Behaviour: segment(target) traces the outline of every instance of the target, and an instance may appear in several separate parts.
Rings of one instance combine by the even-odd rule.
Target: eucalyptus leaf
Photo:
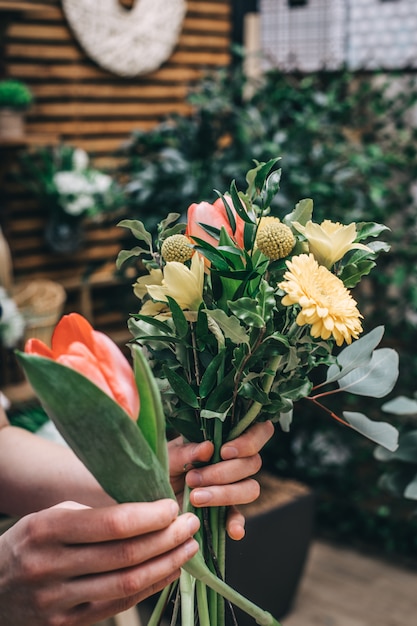
[[[372,353],[375,348],[380,342],[384,333],[384,326],[379,326],[344,348],[337,357],[337,364],[331,365],[327,371],[326,383],[334,382],[346,375],[352,370],[367,363],[371,359]]]
[[[384,449],[378,448],[374,451],[374,455],[377,460],[386,462],[389,461],[399,461],[407,463],[415,463],[417,466],[417,429],[400,435],[398,448],[393,452],[389,452]]]
[[[413,415],[417,414],[417,400],[413,399],[403,396],[399,396],[391,400],[390,400],[382,405],[382,410],[386,412],[398,415]]]
[[[279,423],[283,432],[289,432],[290,430],[290,426],[292,422],[293,418],[293,409],[291,409],[291,410],[279,413]]]
[[[398,446],[398,432],[396,428],[387,422],[378,422],[370,420],[366,415],[356,412],[343,412],[343,416],[347,422],[352,428],[366,437],[391,451],[395,451]]]
[[[105,491],[118,502],[151,501],[166,497],[175,497],[170,485],[168,476],[137,425],[117,403],[89,380],[74,370],[58,363],[50,359],[18,352],[17,357],[29,381],[39,398],[44,409],[70,447],[99,482]]]
[[[341,391],[347,391],[354,394],[359,395],[380,398],[388,394],[394,387],[398,377],[398,373],[399,357],[397,352],[390,348],[384,348],[374,351],[370,360],[368,363],[351,371],[337,381]]]
[[[409,499],[417,500],[417,474],[416,474],[413,480],[409,483],[404,491],[404,497],[408,498]]]

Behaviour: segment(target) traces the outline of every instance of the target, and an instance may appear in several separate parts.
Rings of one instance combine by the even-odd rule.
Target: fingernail
[[[190,535],[194,535],[200,527],[200,523],[198,519],[195,515],[189,515],[187,520],[188,530],[189,528]]]
[[[187,476],[186,481],[189,487],[194,488],[200,486],[202,482],[202,477],[200,472],[195,470],[191,470],[193,471],[188,472]]]
[[[195,539],[191,538],[184,544],[184,546],[186,554],[189,558],[195,555],[198,550],[199,546],[198,542]]]
[[[212,493],[209,491],[205,489],[199,489],[201,490],[197,490],[193,491],[193,500],[195,504],[205,504],[211,501],[212,499]]]
[[[221,455],[223,460],[228,460],[233,459],[238,457],[238,451],[236,447],[232,446],[226,446],[221,450]]]
[[[173,516],[177,516],[179,511],[179,508],[177,502],[176,503],[173,499],[170,503],[170,505],[171,511]]]

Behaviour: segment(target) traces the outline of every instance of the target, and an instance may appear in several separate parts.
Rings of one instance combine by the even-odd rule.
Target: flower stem
[[[263,404],[255,401],[250,407],[244,416],[230,432],[228,437],[228,441],[235,439],[245,431],[255,420],[263,407]],[[275,376],[282,359],[281,355],[277,355],[271,359],[268,365],[267,370],[268,373],[265,373],[263,380],[262,388],[265,393],[269,393],[275,378]]]
[[[202,582],[252,617],[259,626],[280,626],[280,624],[269,612],[265,611],[240,594],[212,573],[205,564],[203,559],[201,553],[197,553],[190,561],[184,565],[184,569],[198,580]],[[213,626],[217,622],[213,622],[212,625]]]

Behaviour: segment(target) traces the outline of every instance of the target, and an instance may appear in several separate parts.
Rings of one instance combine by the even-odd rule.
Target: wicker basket
[[[66,299],[66,293],[63,287],[59,283],[45,279],[32,279],[34,280],[15,284],[12,289],[12,294],[14,299],[26,322],[24,340],[31,338],[37,338],[50,345],[53,330],[62,313],[64,304]]]

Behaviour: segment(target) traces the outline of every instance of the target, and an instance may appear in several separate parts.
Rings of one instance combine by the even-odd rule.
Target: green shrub
[[[20,81],[12,79],[9,79],[0,81],[0,108],[7,108],[24,111],[33,103],[33,96],[29,88],[25,84]]]

